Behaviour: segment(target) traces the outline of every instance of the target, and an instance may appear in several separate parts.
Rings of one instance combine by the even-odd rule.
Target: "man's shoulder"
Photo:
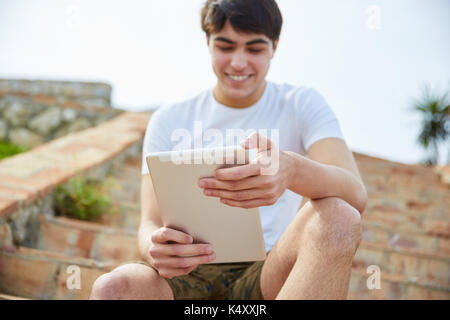
[[[294,84],[283,82],[277,82],[269,81],[268,83],[271,85],[274,91],[277,95],[285,96],[300,95],[304,96],[305,95],[314,94],[318,93],[318,91],[315,87],[305,84],[297,85],[299,84]]]
[[[308,85],[296,85],[288,83],[282,83],[270,82],[273,89],[274,94],[284,103],[288,105],[295,106],[303,105],[307,102],[320,94],[318,90],[312,86]]]

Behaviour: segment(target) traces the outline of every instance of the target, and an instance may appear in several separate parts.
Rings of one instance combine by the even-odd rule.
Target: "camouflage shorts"
[[[208,264],[200,265],[188,275],[178,276],[171,279],[165,279],[171,288],[176,300],[198,300],[202,299],[219,300],[263,300],[260,285],[260,280],[261,272],[264,261],[258,261],[254,262],[232,263]],[[133,263],[139,263],[152,267],[144,261],[133,261]]]

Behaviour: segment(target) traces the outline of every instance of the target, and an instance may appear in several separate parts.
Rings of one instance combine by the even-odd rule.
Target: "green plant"
[[[117,182],[111,178],[107,178],[103,183],[97,183],[91,180],[87,180],[77,177],[71,180],[67,186],[58,186],[55,192],[55,207],[57,214],[68,217],[88,221],[98,221],[101,217],[102,214],[115,214],[117,209],[113,208],[113,202],[110,196],[108,196],[110,190],[117,186]]]
[[[27,150],[28,149],[0,140],[0,160],[23,152]]]
[[[413,110],[421,113],[422,115],[421,130],[417,139],[418,143],[427,150],[432,147],[431,155],[426,158],[423,162],[426,165],[433,165],[437,164],[439,157],[438,143],[441,141],[446,141],[450,135],[450,107],[448,99],[448,92],[441,94],[436,93],[432,91],[429,85],[425,85],[423,92],[422,97],[414,103]],[[450,164],[450,149],[447,160],[447,164]]]

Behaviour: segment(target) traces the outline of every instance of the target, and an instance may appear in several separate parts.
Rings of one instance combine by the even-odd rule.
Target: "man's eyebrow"
[[[225,42],[231,44],[236,44],[236,43],[224,37],[218,37],[214,39],[214,41],[218,41]]]
[[[260,38],[249,41],[249,42],[246,43],[246,45],[260,44],[264,44],[268,45],[270,43],[264,39]],[[230,44],[235,44],[237,43],[224,37],[220,37],[222,36],[215,38],[214,41],[219,41],[224,42]]]
[[[268,45],[269,44],[268,41],[264,40],[266,39],[258,38],[260,39],[255,39],[246,43],[246,45],[260,44],[264,44]]]

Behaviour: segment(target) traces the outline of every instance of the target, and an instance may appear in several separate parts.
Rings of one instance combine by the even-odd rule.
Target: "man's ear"
[[[277,39],[273,42],[273,48],[272,59],[276,51],[278,46],[279,38]]]

